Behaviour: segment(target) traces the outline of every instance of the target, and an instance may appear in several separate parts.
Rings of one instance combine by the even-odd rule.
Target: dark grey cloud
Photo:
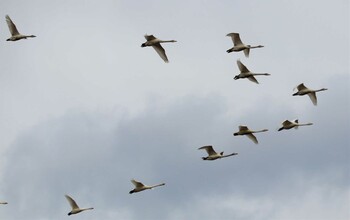
[[[168,106],[162,106],[151,102],[141,115],[119,119],[109,114],[75,112],[38,124],[19,136],[6,154],[7,161],[3,178],[3,189],[12,204],[20,204],[20,211],[6,215],[7,219],[16,219],[26,217],[29,212],[32,219],[49,216],[53,219],[59,219],[70,209],[63,196],[66,193],[73,195],[86,206],[92,205],[97,209],[92,212],[83,214],[81,218],[95,219],[97,215],[107,217],[103,212],[118,212],[133,213],[129,219],[142,217],[146,219],[159,218],[170,218],[174,210],[188,210],[188,202],[192,201],[197,205],[201,203],[197,198],[207,195],[209,200],[228,195],[236,194],[248,201],[255,196],[263,199],[267,196],[276,194],[276,199],[284,200],[283,194],[300,193],[301,189],[296,187],[287,193],[289,187],[301,180],[316,179],[316,184],[335,187],[340,190],[348,190],[348,147],[349,139],[346,130],[333,132],[338,127],[345,127],[348,122],[345,117],[350,109],[347,101],[340,110],[336,105],[336,97],[343,97],[347,90],[346,82],[349,77],[345,77],[340,81],[330,80],[328,93],[320,94],[320,105],[315,107],[311,104],[304,117],[313,121],[316,125],[278,133],[274,128],[280,125],[272,123],[284,119],[279,109],[266,107],[266,114],[247,114],[244,118],[226,118],[227,110],[226,100],[219,96],[199,97],[191,96],[180,99]],[[231,134],[236,128],[235,122],[248,120],[255,123],[257,127],[264,126],[270,129],[269,133],[257,135],[260,141],[259,145],[255,145],[245,137],[235,137]],[[238,156],[224,160],[207,162],[200,159],[203,153],[196,148],[211,143],[217,148],[226,152],[239,152]],[[149,184],[164,182],[168,183],[165,187],[133,195],[127,193],[133,187],[129,181],[132,177]],[[333,118],[326,117],[333,108],[339,110]],[[197,212],[188,215],[199,216]],[[331,90],[336,84],[338,89]]]

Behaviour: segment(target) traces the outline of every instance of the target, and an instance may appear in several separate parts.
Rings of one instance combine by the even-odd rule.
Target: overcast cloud
[[[0,217],[9,220],[27,219],[31,220],[68,218],[69,206],[63,195],[70,194],[81,207],[94,207],[94,210],[81,213],[69,218],[90,220],[105,219],[159,219],[176,220],[180,219],[301,220],[350,219],[350,152],[349,123],[350,99],[349,82],[349,2],[340,0],[330,2],[308,1],[171,1],[103,1],[10,1],[0,1],[1,28],[0,117],[0,199],[10,204],[0,207]],[[167,40],[175,39],[177,43],[163,45],[171,62],[166,65],[152,48],[141,48],[146,33]],[[252,50],[248,59],[242,53],[225,53],[232,45],[232,40],[224,35],[230,32],[240,32],[243,43],[262,44],[264,48]],[[247,80],[232,80],[239,71],[235,63],[238,58],[252,71],[272,73],[270,77],[259,77],[259,86]],[[327,91],[318,93],[318,106],[313,106],[308,97],[292,97],[293,88],[303,81],[307,87],[315,89],[326,87]],[[206,152],[197,150],[202,145],[213,145],[217,151],[238,152],[237,156],[215,161],[201,161]],[[10,35],[4,17],[8,13],[22,34],[37,34],[37,38],[12,42],[5,41]],[[269,129],[267,133],[255,134],[260,142],[256,145],[247,138],[233,136],[239,125],[246,125],[253,129]],[[132,177],[147,184],[167,183],[164,187],[130,195]],[[313,126],[277,132],[282,121],[297,118],[303,123],[312,122]]]

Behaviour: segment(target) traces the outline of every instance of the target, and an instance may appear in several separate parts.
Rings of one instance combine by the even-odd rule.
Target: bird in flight
[[[79,206],[77,204],[70,196],[66,195],[65,196],[70,205],[72,209],[68,214],[69,215],[76,214],[86,210],[90,210],[94,209],[92,207],[90,208],[79,208]]]
[[[152,189],[156,187],[163,186],[166,184],[164,183],[163,183],[155,185],[150,186],[144,185],[144,184],[133,179],[130,181],[134,184],[135,188],[129,192],[130,194],[135,193],[149,189]]]
[[[37,36],[33,35],[24,35],[20,34],[16,27],[16,26],[8,15],[5,16],[7,24],[9,28],[10,32],[12,36],[6,40],[9,41],[17,41],[22,39],[33,38]]]
[[[178,42],[174,40],[162,40],[158,39],[152,35],[144,35],[144,36],[147,41],[140,46],[143,47],[152,46],[158,54],[164,61],[164,62],[168,63],[169,62],[166,54],[164,49],[161,45],[161,43],[174,42]]]
[[[225,156],[223,151],[219,153],[216,152],[213,148],[213,146],[209,145],[205,146],[203,146],[199,148],[198,149],[198,150],[202,150],[202,149],[206,150],[206,151],[208,155],[207,157],[202,157],[203,160],[214,160],[223,158],[239,154],[237,153],[233,153],[226,155]]]

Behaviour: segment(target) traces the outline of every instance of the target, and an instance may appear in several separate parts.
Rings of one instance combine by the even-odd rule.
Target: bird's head
[[[237,76],[234,76],[234,80],[235,80],[239,79],[239,75],[235,75]]]
[[[142,42],[141,47],[146,47],[146,45],[147,44],[143,43]]]

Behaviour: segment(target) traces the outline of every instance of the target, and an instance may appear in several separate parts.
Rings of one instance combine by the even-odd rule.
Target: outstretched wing
[[[148,41],[156,39],[153,35],[146,35],[148,34],[144,35],[145,39]]]
[[[156,51],[160,57],[164,60],[164,62],[168,63],[169,62],[164,49],[160,44],[159,42],[158,44],[155,44],[151,46],[156,50]]]
[[[237,64],[239,68],[242,73],[250,72],[244,64],[239,60],[237,60]]]
[[[138,187],[142,187],[145,185],[143,184],[142,183],[137,181],[133,179],[131,181],[134,185],[135,187],[140,188]]]
[[[17,35],[19,35],[20,34],[17,29],[15,25],[12,21],[8,15],[6,15],[5,18],[6,18],[6,22],[7,22],[10,32],[12,36]]]
[[[243,44],[240,38],[239,33],[230,33],[225,36],[230,36],[234,44],[234,46],[241,45]]]
[[[250,139],[256,144],[258,144],[258,141],[256,137],[252,134],[247,134],[246,136]]]
[[[303,90],[308,88],[302,83],[300,84],[296,87],[296,88],[298,91]],[[294,89],[295,91],[295,87]]]
[[[311,100],[314,105],[317,105],[317,100],[316,93],[314,92],[310,92],[312,93],[308,93],[308,97],[309,96]]]
[[[281,124],[284,126],[289,126],[293,123],[288,120],[286,120]]]
[[[249,57],[250,49],[251,48],[247,48],[243,50],[243,51],[245,55],[245,57],[249,58],[247,57]]]
[[[216,153],[212,146],[210,145],[206,146],[204,146],[197,149],[205,149],[209,156],[210,155],[215,155]]]
[[[65,196],[69,203],[72,209],[79,209],[79,206],[77,204],[70,196],[66,195]]]
[[[247,126],[241,126],[243,125],[239,126],[239,131],[244,131],[249,130]]]
[[[252,75],[246,78],[250,79],[249,80],[257,84],[259,84],[259,83],[256,78]]]

